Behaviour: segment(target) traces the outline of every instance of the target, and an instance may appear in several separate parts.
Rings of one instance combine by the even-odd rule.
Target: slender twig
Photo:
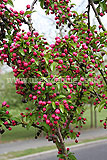
[[[24,17],[22,18],[24,19],[17,18],[22,22],[23,22],[29,26],[30,25],[29,22],[28,23]],[[6,5],[5,8],[9,13],[13,13],[10,9],[6,8],[8,7]],[[15,14],[14,15],[15,17]]]
[[[33,123],[32,126],[41,130],[44,131],[43,126],[39,126]]]
[[[33,11],[35,3],[38,1],[36,0],[35,0],[32,2],[31,9],[29,10]]]
[[[63,25],[60,29],[59,27],[59,32],[60,30],[59,34],[62,39],[63,37],[62,31],[64,27]]]
[[[98,99],[101,101],[101,100],[98,93],[96,91],[95,93],[95,89],[94,92]]]
[[[90,91],[91,94],[94,94],[92,95],[96,97],[97,95],[97,98],[101,101],[100,97],[102,97],[97,93],[96,93],[94,89],[94,92]]]
[[[90,29],[90,0],[88,0],[88,29]]]
[[[32,126],[41,130],[44,131],[44,127],[43,126],[39,126],[34,123],[33,122]],[[18,124],[26,125],[29,124],[22,119],[22,120],[21,124],[20,121]]]
[[[68,18],[67,19],[69,22],[69,28],[72,24],[73,28],[75,25],[71,20],[72,19]]]
[[[103,24],[100,18],[96,9],[92,0],[90,0],[90,3],[95,14],[98,21],[100,25],[102,25],[103,32],[104,31],[106,31],[106,29]]]
[[[33,27],[32,20],[31,16],[28,21],[30,25],[29,24],[29,29],[31,32],[31,34],[32,36],[35,29]],[[31,11],[33,11],[35,3],[38,1],[36,0],[34,0],[31,6],[30,12]],[[30,16],[32,14],[31,12]]]
[[[107,80],[104,76],[103,72],[100,68],[99,70],[107,86]]]

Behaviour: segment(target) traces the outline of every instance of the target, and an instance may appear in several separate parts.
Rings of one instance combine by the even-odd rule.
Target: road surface
[[[48,142],[45,138],[41,138],[37,139],[35,141],[35,139],[20,141],[12,142],[8,143],[0,144],[0,154],[2,154],[15,151],[20,151],[32,148],[44,147],[45,146],[53,145],[53,143],[52,142]],[[81,131],[81,134],[79,138],[79,141],[81,141],[89,139],[93,139],[101,137],[107,137],[107,128],[105,131],[103,128],[99,128],[97,129],[90,129],[92,130],[88,129],[90,130]],[[67,139],[69,140],[66,142],[74,142],[74,140]]]
[[[77,156],[77,160],[107,160],[107,138],[106,140],[102,140],[95,142],[90,142],[85,144],[81,144],[73,147],[71,149],[73,153],[74,151],[76,158]],[[58,160],[58,158],[56,158],[56,156],[57,152],[55,151],[48,151],[48,152],[40,154],[40,155],[27,157],[26,155],[25,159],[23,156],[23,158],[11,159],[14,160],[30,160],[28,159],[33,160]]]

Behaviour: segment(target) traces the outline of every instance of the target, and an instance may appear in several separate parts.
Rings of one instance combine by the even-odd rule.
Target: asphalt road
[[[2,154],[15,151],[20,151],[32,148],[37,148],[46,146],[53,145],[53,143],[52,142],[48,142],[45,138],[41,138],[37,139],[33,139],[21,141],[12,142],[8,143],[0,144],[0,154]],[[102,128],[98,128],[96,129],[92,129],[81,131],[81,134],[79,138],[79,141],[81,141],[89,139],[93,139],[101,137],[107,137],[107,132],[106,128],[105,130]],[[69,139],[65,142],[74,142],[74,140],[71,140]]]
[[[75,153],[76,158],[77,156],[77,160],[107,160],[107,140],[103,140],[101,141],[96,142],[92,142],[85,144],[86,145],[81,144],[77,147],[75,147],[75,146],[71,149],[73,153]],[[31,159],[29,160],[58,160],[58,158],[56,158],[56,151],[52,152],[49,152],[42,154],[36,156],[23,158],[23,160],[27,160]],[[22,160],[22,159],[19,158],[19,159],[20,160]],[[16,160],[19,160],[18,159],[13,159]]]

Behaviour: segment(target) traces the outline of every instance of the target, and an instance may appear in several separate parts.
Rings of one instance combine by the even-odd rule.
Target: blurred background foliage
[[[5,101],[9,104],[11,109],[17,109],[21,111],[22,110],[25,108],[25,105],[22,101],[22,96],[17,94],[16,92],[15,83],[14,85],[15,81],[15,80],[12,72],[8,72],[4,74],[0,74],[0,102],[1,104],[4,100]],[[26,107],[30,106],[29,105],[29,103],[26,103]]]
[[[14,84],[15,82],[14,77],[12,72],[7,72],[3,74],[0,73],[0,103],[1,105],[3,101],[5,101],[10,105],[9,112],[16,116],[17,115],[21,116],[20,115],[20,113],[24,111],[27,106],[28,108],[30,104],[31,106],[30,102],[26,103],[23,103],[22,100],[22,96],[17,94],[16,91],[15,84]],[[7,131],[2,135],[1,134],[0,141],[1,142],[12,141],[22,139],[30,138],[34,138],[37,131],[36,129],[32,127],[28,130],[26,128],[22,128],[21,125],[17,126],[12,127],[12,131],[5,130]],[[10,79],[14,79],[13,80],[11,83]]]

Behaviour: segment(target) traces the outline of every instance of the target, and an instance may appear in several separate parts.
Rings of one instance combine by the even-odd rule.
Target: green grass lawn
[[[13,141],[27,139],[34,138],[35,137],[35,133],[36,133],[35,129],[32,127],[28,130],[25,128],[20,127],[22,126],[16,126],[14,127],[13,127],[11,131],[8,131],[8,130],[0,137],[0,141],[3,143],[9,141]]]
[[[28,129],[25,128],[20,125],[12,127],[12,130],[11,131],[7,130],[5,132],[3,135],[0,135],[0,142],[4,143],[5,142],[9,141],[13,141],[27,139],[34,138],[35,136],[35,134],[37,131],[35,128],[31,127]],[[12,110],[14,109],[10,110],[10,112],[14,115],[19,115],[21,111],[16,109],[17,110]]]

